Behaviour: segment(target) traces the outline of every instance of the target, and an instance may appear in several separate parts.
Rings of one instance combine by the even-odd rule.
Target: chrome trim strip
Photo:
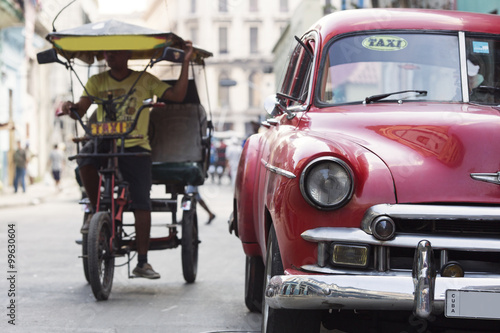
[[[358,275],[363,274],[361,275],[380,276],[411,276],[411,270],[403,270],[401,269],[397,270],[379,271],[371,270],[367,270],[351,269],[343,267],[338,267],[334,268],[326,266],[324,267],[320,267],[316,265],[305,265],[301,266],[304,271],[325,274],[330,274],[353,275]]]
[[[466,51],[465,34],[462,30],[458,32],[459,44],[459,50],[461,74],[463,102],[466,103],[470,102],[469,101],[469,89],[468,85],[467,66]]]
[[[324,275],[280,275],[272,278],[267,286],[265,296],[267,304],[273,308],[304,309],[346,309],[369,310],[414,310],[414,286],[411,276],[400,276]],[[443,312],[446,289],[452,289],[461,290],[466,289],[489,290],[499,290],[500,275],[483,278],[448,278],[436,277],[434,293],[433,311]]]
[[[371,276],[382,276],[405,277],[407,278],[412,276],[412,272],[411,269],[392,269],[382,272],[377,271],[373,270],[360,270],[337,267],[338,268],[324,267],[320,267],[316,265],[304,265],[299,268],[310,273],[328,274],[358,276],[356,275]],[[498,279],[500,279],[500,275],[492,275],[491,273],[471,272],[467,272],[466,275],[467,278],[490,278],[494,276]]]
[[[434,249],[450,249],[466,251],[500,252],[500,239],[494,238],[464,237],[423,234],[398,234],[391,240],[385,241],[381,241],[357,228],[349,228],[321,227],[304,231],[301,235],[304,240],[312,242],[342,242],[367,244],[375,246],[403,247],[408,248],[415,248],[418,243],[424,239],[430,241]]]
[[[500,185],[500,170],[499,172],[493,173],[471,173],[470,175],[472,179],[479,181],[487,182],[490,183]]]
[[[371,207],[366,211],[361,223],[361,229],[367,233],[371,234],[371,224],[374,219],[381,215],[401,219],[424,220],[446,220],[451,221],[461,219],[466,219],[472,221],[500,221],[500,207],[457,206],[433,205],[388,204],[379,204]]]
[[[296,177],[292,172],[285,170],[279,168],[271,165],[263,159],[261,159],[261,161],[265,168],[270,171],[288,178],[291,179],[297,178]]]

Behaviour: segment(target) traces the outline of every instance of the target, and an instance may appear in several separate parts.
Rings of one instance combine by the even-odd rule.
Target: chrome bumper
[[[422,240],[418,244],[412,273],[396,272],[390,275],[285,275],[273,277],[266,288],[265,295],[266,301],[271,308],[304,309],[346,309],[369,310],[412,310],[421,318],[426,318],[432,313],[442,313],[444,309],[446,290],[491,290],[500,288],[500,276],[484,275],[471,277],[453,278],[436,277],[435,270],[429,268],[433,267],[432,258],[432,248],[430,242]]]

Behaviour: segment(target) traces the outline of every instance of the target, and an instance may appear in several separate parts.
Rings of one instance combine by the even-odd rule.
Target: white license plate
[[[476,290],[447,290],[446,293],[445,316],[448,317],[480,319],[500,319],[500,290],[496,291],[490,290],[484,290],[480,291]]]

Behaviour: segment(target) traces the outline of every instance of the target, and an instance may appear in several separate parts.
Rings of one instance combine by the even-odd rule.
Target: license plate
[[[128,122],[104,122],[102,123],[95,123],[91,124],[91,131],[92,135],[99,136],[109,135],[116,134],[122,134],[126,132],[130,127],[130,123]]]
[[[500,290],[496,291],[490,290],[447,290],[446,293],[445,316],[452,318],[454,317],[459,318],[482,319],[500,319],[500,307],[498,306],[500,303]]]

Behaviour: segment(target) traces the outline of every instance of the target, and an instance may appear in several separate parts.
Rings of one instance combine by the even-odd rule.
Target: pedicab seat
[[[189,103],[185,104],[167,104],[161,107],[155,107],[150,113],[150,120],[149,137],[152,150],[152,184],[200,185],[204,183],[206,172],[206,146],[203,139],[206,134],[207,122],[206,113],[202,105],[197,103]]]
[[[153,164],[152,175],[154,184],[186,184],[198,186],[204,184],[204,172],[202,163],[194,162],[163,162],[165,163],[158,162]]]

